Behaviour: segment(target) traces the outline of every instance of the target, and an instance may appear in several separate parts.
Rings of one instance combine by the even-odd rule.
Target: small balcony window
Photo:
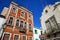
[[[10,17],[8,24],[8,25],[12,25],[13,19],[13,17]]]
[[[26,33],[27,27],[26,28],[27,24],[28,23],[21,21],[20,22],[19,32]]]
[[[33,38],[32,37],[28,37],[28,40],[33,40]]]
[[[23,18],[24,18],[25,14],[24,12],[21,12],[20,17]]]
[[[26,32],[27,28],[27,23],[25,21],[24,29]]]
[[[52,28],[53,28],[57,29],[57,25],[58,27],[56,20],[54,16],[53,15],[50,19],[50,21]]]
[[[20,28],[23,28],[23,21],[20,21]]]
[[[19,27],[19,20],[16,20],[16,27]]]
[[[31,18],[31,15],[28,16]]]
[[[26,40],[26,36],[22,36],[22,40]]]
[[[13,7],[12,10],[12,12],[16,12],[16,8]]]
[[[19,40],[19,35],[14,35],[14,40]]]

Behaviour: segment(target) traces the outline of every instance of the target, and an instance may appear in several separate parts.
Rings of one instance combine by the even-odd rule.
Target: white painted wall
[[[5,23],[5,19],[0,17],[0,38],[1,36],[3,31],[2,27],[3,29],[2,25]]]
[[[0,29],[1,29],[3,24],[5,23],[5,19],[0,17]]]
[[[57,23],[60,23],[60,5],[58,6],[57,7],[53,12],[54,6],[55,5],[59,4],[58,3],[58,2],[53,5],[46,6],[42,13],[42,16],[40,17],[42,28],[43,32],[43,34],[46,29],[45,21],[49,18],[54,15],[56,19]],[[45,10],[48,10],[48,13],[45,12]],[[59,2],[59,3],[60,3],[60,2]]]
[[[39,40],[40,40],[39,35],[41,35],[41,31],[40,33],[41,30],[36,28],[33,28],[33,34],[34,40],[37,38]],[[36,29],[38,34],[35,34],[35,31]]]

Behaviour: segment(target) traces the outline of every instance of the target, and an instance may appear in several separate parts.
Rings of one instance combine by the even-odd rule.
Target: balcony
[[[26,31],[26,28],[21,28],[20,27],[19,32],[24,33],[26,33],[27,29]]]
[[[30,28],[29,32],[33,32]]]

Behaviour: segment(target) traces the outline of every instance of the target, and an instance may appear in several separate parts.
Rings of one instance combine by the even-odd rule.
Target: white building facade
[[[54,40],[56,38],[56,40],[57,40],[57,38],[60,38],[60,33],[57,34],[58,31],[59,33],[60,25],[60,2],[58,2],[56,3],[55,4],[46,6],[43,11],[42,14],[41,19],[40,17],[42,27],[43,33],[47,33],[47,36],[49,33],[49,37],[51,37],[50,34],[52,35],[53,33],[54,35],[51,40]],[[60,39],[59,39],[59,40],[60,40]]]
[[[34,37],[33,35],[34,39],[35,40],[40,40],[39,36],[41,35],[41,29],[35,28],[33,29],[33,33]]]
[[[5,18],[3,15],[0,15],[0,38],[2,35],[5,22],[6,19]]]

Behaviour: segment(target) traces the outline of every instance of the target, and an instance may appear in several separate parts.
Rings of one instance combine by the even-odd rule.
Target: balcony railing
[[[30,28],[29,32],[33,32]]]
[[[26,31],[26,28],[21,28],[20,27],[19,32],[24,33],[26,33],[27,29]]]

